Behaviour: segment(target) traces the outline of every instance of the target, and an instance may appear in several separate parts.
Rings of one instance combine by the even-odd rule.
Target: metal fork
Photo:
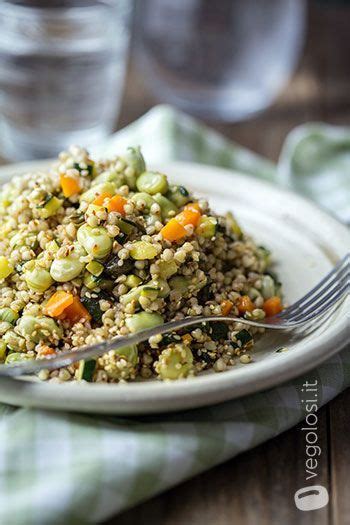
[[[196,316],[168,322],[150,329],[147,329],[125,337],[118,337],[93,345],[72,351],[62,352],[53,357],[37,360],[26,361],[18,364],[0,365],[0,376],[16,376],[32,374],[36,373],[43,369],[55,369],[69,365],[79,360],[95,358],[113,350],[117,350],[123,347],[140,343],[155,335],[172,332],[190,326],[208,322],[221,321],[232,323],[236,322],[255,327],[278,330],[287,330],[294,329],[308,325],[322,317],[334,307],[338,306],[350,290],[350,252],[313,288],[300,299],[280,313],[261,322],[243,318],[216,315],[210,316]]]

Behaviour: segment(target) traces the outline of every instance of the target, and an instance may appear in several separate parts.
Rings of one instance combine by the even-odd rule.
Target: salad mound
[[[139,148],[129,148],[125,155],[94,161],[84,148],[74,146],[62,154],[48,172],[29,173],[13,179],[2,187],[0,194],[0,360],[7,364],[29,359],[40,359],[115,337],[121,336],[187,316],[228,314],[258,320],[282,311],[280,285],[275,275],[270,272],[270,252],[246,236],[232,213],[221,216],[211,210],[207,201],[191,194],[190,189],[171,183],[165,174],[148,170]],[[109,352],[96,360],[83,361],[55,371],[41,370],[40,379],[54,381],[82,380],[96,382],[115,382],[154,377],[164,380],[173,380],[192,376],[206,369],[222,371],[238,362],[249,363],[255,337],[262,329],[245,327],[240,323],[215,322],[201,324],[176,333],[154,336],[144,343]]]

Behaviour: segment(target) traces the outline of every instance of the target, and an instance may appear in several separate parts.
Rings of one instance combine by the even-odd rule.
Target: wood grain
[[[305,485],[305,448],[304,437],[299,426],[239,457],[175,488],[109,521],[108,524],[129,525],[149,524],[156,525],[300,525],[345,525],[350,523],[349,473],[350,467],[350,419],[349,414],[350,392],[346,392],[319,412],[319,441],[323,450],[320,462],[320,472],[318,481],[329,489],[331,496],[331,504],[323,510],[302,513],[295,508],[293,497],[296,490]],[[349,124],[350,116],[350,9],[346,4],[329,7],[310,2],[308,34],[304,54],[296,74],[275,103],[265,112],[248,121],[230,125],[214,123],[208,123],[228,137],[272,160],[277,160],[284,138],[293,127],[308,121],[324,121],[336,124]],[[151,94],[132,60],[130,66],[123,107],[118,127],[126,125],[144,113],[158,102]]]

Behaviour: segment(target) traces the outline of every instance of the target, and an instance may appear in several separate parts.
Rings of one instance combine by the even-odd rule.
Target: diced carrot
[[[64,319],[68,320],[73,324],[81,320],[91,321],[91,315],[83,305],[77,296],[73,296],[73,301],[64,311]]]
[[[117,194],[110,199],[107,204],[107,208],[109,212],[116,211],[114,212],[119,212],[120,214],[125,215],[125,212],[124,207],[127,202],[127,200],[123,197],[122,196]]]
[[[169,220],[169,221],[160,231],[161,234],[164,239],[169,241],[172,242],[177,241],[181,239],[187,235],[187,232],[183,225],[179,223],[176,219],[177,218],[173,218]]]
[[[232,302],[228,300],[223,300],[221,304],[221,311],[223,316],[228,315],[231,311],[233,307],[233,303]]]
[[[40,347],[38,351],[39,356],[44,356],[55,355],[56,353],[56,351],[52,348],[46,345],[44,345]]]
[[[267,317],[270,317],[275,315],[281,312],[283,309],[280,297],[276,296],[274,296],[264,301],[263,308]]]
[[[178,222],[184,226],[190,224],[194,225],[192,226],[197,226],[199,222],[201,217],[200,208],[198,204],[196,203],[190,203],[184,207],[184,210],[178,214],[175,218]]]
[[[190,209],[198,211],[200,213],[201,213],[201,209],[198,203],[196,202],[192,202],[187,204],[184,206],[185,211],[186,209]]]
[[[44,314],[48,315],[51,317],[56,317],[60,316],[67,307],[73,303],[73,295],[64,291],[57,291],[52,295],[43,309]]]
[[[240,314],[243,315],[247,312],[251,312],[253,311],[255,307],[252,301],[249,296],[245,295],[240,297],[238,303],[237,307]]]
[[[60,175],[60,182],[64,196],[69,197],[81,191],[80,183],[79,183],[78,179],[64,175]]]
[[[104,192],[96,197],[93,202],[94,205],[101,206],[103,205],[104,201],[108,199],[108,200],[112,198],[112,194],[111,194],[108,192]]]

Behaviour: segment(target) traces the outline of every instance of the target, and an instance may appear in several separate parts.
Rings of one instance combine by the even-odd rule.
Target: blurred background
[[[12,161],[51,157],[71,143],[78,143],[87,147],[101,143],[112,133],[136,119],[158,103],[168,103],[200,118],[230,138],[273,160],[277,157],[286,134],[296,125],[309,120],[347,124],[349,115],[350,43],[349,33],[350,5],[344,1],[290,0],[222,0],[215,2],[208,0],[70,0],[3,0],[0,4],[0,153],[3,158]]]

